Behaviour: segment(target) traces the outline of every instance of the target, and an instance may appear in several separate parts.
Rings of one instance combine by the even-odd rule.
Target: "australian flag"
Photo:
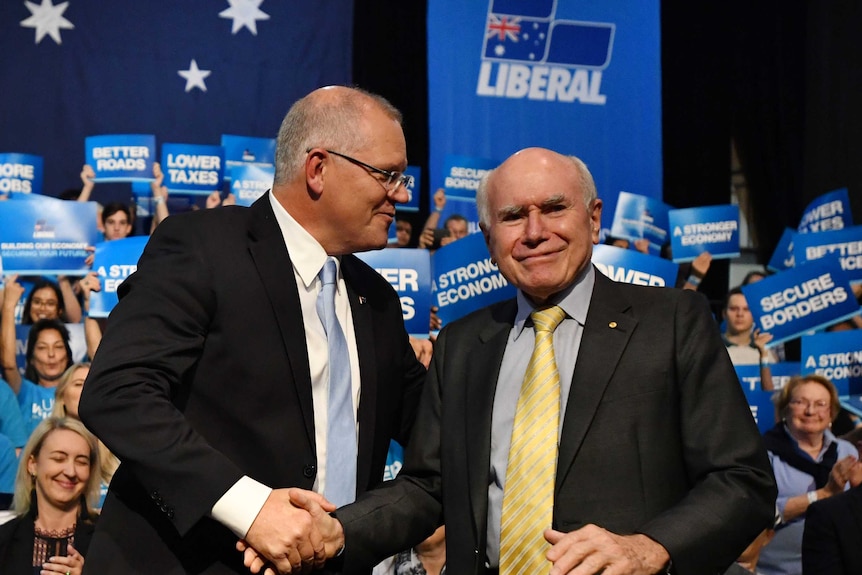
[[[0,151],[33,154],[44,158],[44,194],[53,195],[80,184],[79,174],[84,158],[84,137],[100,134],[154,134],[158,143],[219,144],[222,133],[273,139],[289,106],[298,98],[325,84],[351,84],[353,4],[350,0],[325,0],[320,6],[281,0],[64,0],[3,0],[0,4],[0,108]]]
[[[487,60],[541,63],[590,68],[604,68],[610,62],[614,25],[608,23],[555,20],[556,0],[490,0],[483,53],[483,57]]]

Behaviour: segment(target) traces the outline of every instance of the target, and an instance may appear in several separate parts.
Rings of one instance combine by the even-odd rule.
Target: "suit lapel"
[[[360,276],[354,272],[356,264],[355,256],[345,254],[342,258],[342,273],[346,284],[353,322],[359,361],[361,388],[360,393],[360,404],[357,413],[359,428],[357,475],[357,485],[364,491],[364,486],[369,485],[373,455],[374,423],[376,419],[376,412],[378,388],[377,383],[377,370],[373,327],[372,306],[366,302],[370,291],[360,280]]]
[[[499,372],[508,337],[512,327],[517,308],[516,300],[512,300],[492,309],[491,314],[478,334],[478,345],[466,356],[465,395],[465,418],[468,485],[478,540],[483,541],[485,537],[484,530],[487,520],[488,498],[488,479],[491,444],[492,409]]]
[[[614,283],[596,271],[596,279],[579,350],[561,434],[555,490],[559,491],[588,431],[603,395],[638,321],[628,313],[630,304],[619,292]]]
[[[279,326],[291,369],[291,379],[296,388],[310,445],[315,446],[313,405],[311,381],[304,327],[298,291],[291,261],[284,242],[283,236],[270,207],[269,192],[253,204],[249,228],[249,250],[273,309],[274,316]],[[286,386],[289,379],[285,374]]]

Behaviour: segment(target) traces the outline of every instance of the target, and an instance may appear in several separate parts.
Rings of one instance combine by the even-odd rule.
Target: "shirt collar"
[[[312,235],[296,221],[270,192],[270,202],[277,222],[280,228],[294,268],[306,288],[308,290],[316,279],[328,257],[326,251]],[[340,275],[340,259],[333,256],[338,270]]]
[[[595,281],[595,272],[592,265],[588,265],[578,276],[573,284],[555,296],[549,303],[553,305],[558,305],[566,312],[567,316],[575,320],[583,327],[585,323]],[[527,324],[531,313],[538,308],[524,294],[521,290],[518,290],[517,297],[518,310],[515,318],[513,340],[517,340]]]

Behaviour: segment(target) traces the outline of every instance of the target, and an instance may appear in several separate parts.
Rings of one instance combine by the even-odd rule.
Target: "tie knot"
[[[531,313],[531,317],[533,321],[536,332],[553,332],[566,316],[565,311],[559,306],[553,306],[536,310]]]
[[[335,284],[336,282],[337,269],[335,260],[328,258],[320,272],[320,277],[323,285]]]

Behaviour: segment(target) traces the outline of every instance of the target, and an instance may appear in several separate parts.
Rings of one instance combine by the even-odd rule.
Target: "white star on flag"
[[[74,25],[62,16],[68,6],[69,2],[63,2],[55,6],[52,4],[52,0],[42,0],[41,6],[25,0],[25,4],[31,13],[31,16],[20,22],[21,27],[35,28],[35,44],[39,44],[46,34],[51,36],[55,43],[59,45],[62,43],[60,29],[74,29]]]
[[[199,69],[195,59],[192,59],[188,70],[179,70],[178,74],[186,80],[185,92],[189,92],[194,88],[198,88],[206,93],[207,89],[204,80],[206,78],[211,74],[211,70],[201,70]]]
[[[219,17],[232,19],[232,34],[236,34],[242,27],[248,28],[252,34],[257,35],[256,20],[268,20],[270,16],[258,8],[264,0],[227,0],[231,7],[219,13]]]

